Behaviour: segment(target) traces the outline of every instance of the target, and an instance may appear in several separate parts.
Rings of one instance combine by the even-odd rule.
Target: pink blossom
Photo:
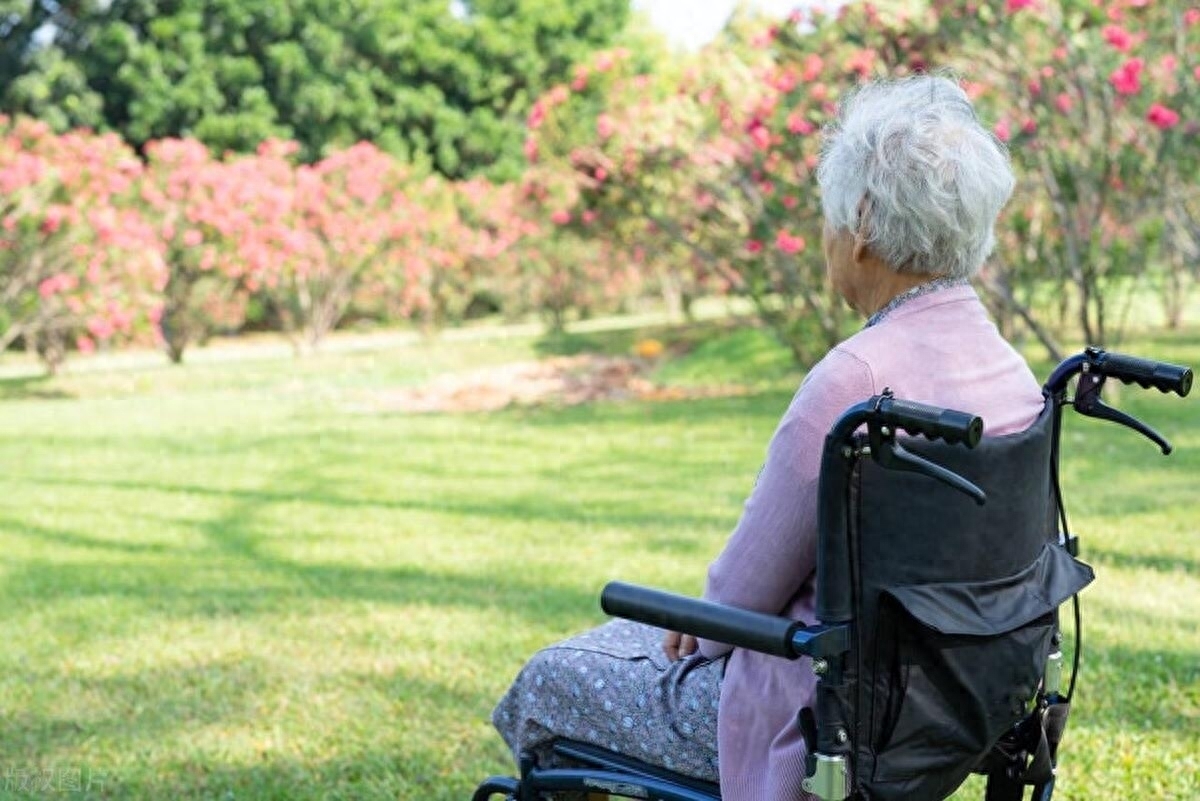
[[[527,160],[531,163],[536,163],[539,155],[539,148],[537,140],[532,136],[525,139],[523,150]]]
[[[581,216],[581,220],[585,225],[589,225],[597,219],[597,212],[591,209],[588,209],[583,212]]]
[[[1145,64],[1141,58],[1134,58],[1127,61],[1110,75],[1110,81],[1118,93],[1124,95],[1133,95],[1140,91],[1141,86],[1139,77]]]
[[[787,195],[782,198],[782,204],[785,208],[790,210],[795,208],[798,203],[798,198],[792,195]]]
[[[533,104],[527,118],[527,124],[530,129],[535,130],[539,128],[544,121],[546,116],[546,110],[545,105],[540,99]]]
[[[804,117],[799,111],[790,113],[787,119],[787,127],[790,133],[801,135],[807,135],[812,133],[815,129],[815,125]]]
[[[776,241],[776,247],[782,252],[788,254],[795,254],[803,251],[806,246],[806,241],[802,236],[789,234],[786,230],[781,230],[777,232]]]
[[[1066,114],[1070,112],[1073,106],[1073,99],[1066,93],[1059,93],[1055,99],[1055,106],[1061,113]]]
[[[1009,124],[1007,120],[1001,119],[994,127],[994,133],[999,140],[1007,143],[1011,137],[1011,132]]]
[[[756,147],[764,151],[770,147],[771,139],[770,133],[761,123],[755,122],[749,131],[750,136]]]
[[[574,78],[571,85],[571,89],[577,92],[583,91],[587,86],[588,82],[589,72],[586,66],[580,65],[575,68]]]
[[[616,129],[616,126],[610,115],[602,113],[597,117],[597,134],[602,139],[606,139],[613,135]]]
[[[821,57],[815,54],[811,54],[804,59],[804,71],[802,75],[802,80],[806,83],[813,81],[821,74],[824,65]]]
[[[603,167],[596,167],[592,174],[597,181],[601,182],[605,181],[608,175],[607,170]]]
[[[1186,25],[1190,27],[1200,22],[1200,8],[1191,8],[1184,12],[1184,20]]]
[[[1033,135],[1037,130],[1037,122],[1031,118],[1025,121],[1022,126],[1022,133],[1026,135]]]
[[[548,102],[552,105],[559,105],[566,102],[569,97],[569,90],[565,85],[559,84],[552,88],[547,95]]]
[[[110,338],[115,332],[115,328],[109,320],[97,317],[88,321],[87,328],[90,334],[95,338],[100,340]]]
[[[787,68],[779,73],[775,78],[773,83],[775,88],[781,93],[786,94],[792,91],[798,85],[799,77],[793,68]]]
[[[763,249],[763,244],[761,241],[752,239],[746,242],[746,251],[752,254],[759,254]]]
[[[846,64],[847,71],[851,71],[856,73],[861,78],[867,77],[870,73],[875,60],[876,52],[872,49],[863,49],[853,55]]]
[[[184,232],[182,239],[183,243],[186,247],[195,247],[199,245],[203,242],[203,234],[199,231],[195,229],[189,229]]]
[[[1030,94],[1036,97],[1040,95],[1042,90],[1042,86],[1038,80],[1034,79],[1029,81],[1028,86],[1028,90]]]
[[[1163,130],[1166,130],[1178,124],[1180,117],[1178,113],[1171,109],[1158,103],[1152,104],[1147,113],[1146,118],[1150,123]]]
[[[1193,74],[1194,78],[1200,83],[1200,65],[1199,65],[1193,69]]]
[[[96,346],[94,340],[87,336],[83,335],[76,336],[75,344],[78,351],[82,354],[90,354],[95,352]]]
[[[1131,48],[1133,44],[1133,38],[1131,34],[1123,28],[1117,25],[1109,25],[1104,27],[1102,33],[1106,42],[1115,49],[1120,52],[1128,52]]]
[[[555,224],[560,226],[565,225],[570,222],[571,216],[568,211],[559,209],[553,212],[550,216],[551,221]]]
[[[1034,0],[1006,0],[1006,9],[1009,13],[1013,13],[1029,7],[1034,4]]]

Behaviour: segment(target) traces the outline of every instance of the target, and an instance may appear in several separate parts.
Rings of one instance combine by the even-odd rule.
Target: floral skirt
[[[726,660],[707,660],[697,654],[671,663],[662,651],[663,630],[625,620],[616,620],[540,651],[525,666],[494,711],[491,720],[515,755],[532,752],[543,767],[557,764],[548,745],[554,738],[565,738],[592,744],[699,779],[717,782],[717,715],[720,683]]]

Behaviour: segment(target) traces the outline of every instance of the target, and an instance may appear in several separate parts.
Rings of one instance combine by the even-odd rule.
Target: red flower
[[[786,231],[781,230],[777,232],[776,243],[776,247],[782,252],[788,254],[795,254],[803,251],[806,247],[806,243],[803,237],[798,235],[793,236]]]
[[[758,240],[749,240],[746,244],[746,251],[752,254],[759,254],[763,249],[763,243]]]
[[[1018,11],[1029,7],[1034,4],[1034,0],[1007,0],[1006,5],[1006,10],[1010,13],[1014,13]]]
[[[1067,93],[1059,93],[1055,99],[1055,106],[1061,113],[1065,114],[1069,113],[1073,106],[1072,98]]]
[[[568,211],[559,209],[553,212],[550,217],[552,222],[557,225],[565,225],[570,222],[571,216]]]
[[[1154,103],[1149,109],[1146,118],[1150,123],[1163,130],[1166,130],[1178,124],[1180,117],[1178,113],[1173,110],[1158,103]]]
[[[1132,95],[1140,91],[1140,74],[1144,66],[1143,60],[1139,58],[1134,58],[1127,61],[1110,75],[1110,81],[1119,94]]]
[[[1200,23],[1200,8],[1191,8],[1184,12],[1184,21],[1189,27]]]
[[[1131,34],[1123,28],[1117,25],[1109,25],[1104,27],[1102,33],[1107,43],[1120,52],[1128,52],[1131,48],[1133,44],[1133,38]]]
[[[593,173],[594,176],[597,181],[602,182],[606,180],[608,174],[606,169],[603,167],[596,167]]]
[[[1011,137],[1011,130],[1007,120],[1001,119],[994,127],[994,133],[999,140],[1007,143]]]

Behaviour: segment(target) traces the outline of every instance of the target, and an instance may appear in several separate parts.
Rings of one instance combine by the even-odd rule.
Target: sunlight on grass
[[[0,454],[7,466],[0,495],[0,700],[0,764],[29,770],[84,766],[105,778],[95,798],[464,798],[484,774],[509,770],[505,749],[486,723],[492,704],[533,649],[602,620],[596,595],[614,577],[695,593],[749,491],[769,436],[800,378],[762,331],[655,330],[669,353],[655,377],[664,383],[754,383],[747,396],[666,403],[613,403],[456,416],[372,413],[362,398],[437,375],[554,351],[544,340],[452,343],[290,359],[75,374],[51,380],[1,380]],[[1125,388],[1118,404],[1158,425],[1180,449],[1169,461],[1131,433],[1090,421],[1069,421],[1065,470],[1072,521],[1100,578],[1085,594],[1085,662],[1056,798],[1195,798],[1200,774],[1200,542],[1195,535],[1200,426],[1191,404]],[[1200,338],[1193,334],[1130,349],[1200,363]],[[638,333],[597,332],[571,348],[626,353]]]

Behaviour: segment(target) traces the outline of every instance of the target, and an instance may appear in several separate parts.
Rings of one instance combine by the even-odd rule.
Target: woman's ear
[[[856,264],[862,264],[870,253],[867,240],[867,232],[869,228],[869,220],[871,209],[871,204],[869,196],[864,196],[860,201],[858,208],[858,223],[854,235],[854,243],[852,251],[852,258]]]

